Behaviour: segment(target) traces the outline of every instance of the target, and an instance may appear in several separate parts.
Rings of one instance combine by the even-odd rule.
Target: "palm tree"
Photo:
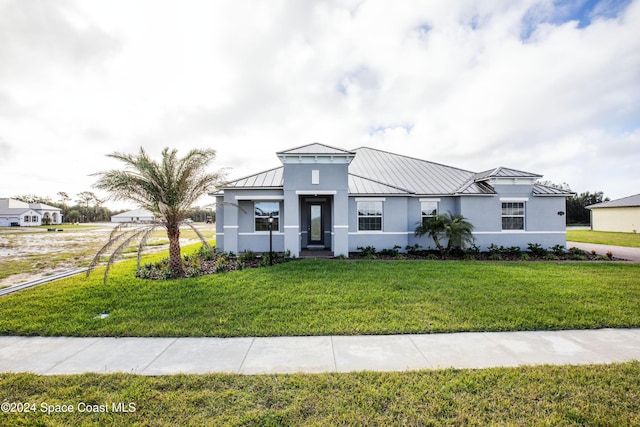
[[[466,244],[471,244],[475,241],[472,233],[474,226],[466,220],[463,215],[449,213],[438,215],[418,225],[415,230],[415,235],[419,237],[427,235],[433,239],[434,243],[444,258],[449,254],[454,245],[464,249]],[[441,239],[448,238],[447,247],[443,246]]]
[[[215,149],[196,149],[189,151],[185,157],[179,159],[176,149],[165,148],[162,152],[162,159],[160,163],[151,159],[142,147],[137,155],[114,153],[107,156],[125,163],[125,170],[112,170],[93,174],[99,178],[94,187],[106,191],[113,200],[122,200],[131,201],[161,217],[161,225],[166,228],[169,241],[169,268],[174,277],[181,277],[183,273],[180,244],[180,226],[185,218],[185,213],[198,198],[210,192],[221,182],[224,175],[223,171],[209,173],[204,170],[215,157]],[[140,227],[132,232],[122,234],[118,237],[115,233],[123,228],[118,226],[111,235],[109,243],[94,257],[93,267],[104,252],[118,240],[122,242],[112,257],[134,240],[140,239],[140,250],[150,233],[157,225]]]

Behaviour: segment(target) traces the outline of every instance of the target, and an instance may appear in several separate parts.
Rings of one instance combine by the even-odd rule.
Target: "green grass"
[[[549,366],[476,370],[454,370],[383,373],[368,372],[341,374],[260,375],[256,376],[226,375],[205,375],[146,377],[122,374],[108,375],[40,376],[29,374],[0,374],[0,402],[25,402],[36,404],[36,413],[0,413],[0,424],[4,426],[45,425],[60,426],[65,425],[216,426],[394,425],[500,425],[627,426],[640,424],[640,362],[591,366]],[[106,405],[111,409],[111,403],[133,403],[136,412],[82,413],[83,405]],[[75,412],[45,414],[41,410],[43,405],[71,405]]]
[[[16,293],[0,298],[0,334],[18,335],[113,336],[278,336],[421,333],[468,331],[542,330],[640,326],[640,265],[616,263],[489,262],[301,260],[268,268],[253,269],[196,278],[170,281],[146,281],[133,278],[135,262],[127,261],[115,266],[108,284],[103,286],[99,270],[88,279],[78,276]],[[99,320],[94,317],[103,312],[111,313],[107,319]],[[160,253],[146,259],[160,258]]]
[[[586,230],[567,230],[567,241],[590,243],[640,248],[640,234],[636,233],[607,232]]]

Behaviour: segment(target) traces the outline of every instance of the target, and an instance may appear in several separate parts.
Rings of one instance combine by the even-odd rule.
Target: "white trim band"
[[[383,202],[387,199],[383,197],[382,198],[378,197],[377,197],[356,197],[355,200],[357,202]]]
[[[336,195],[338,191],[334,190],[296,190],[295,193],[297,195]]]
[[[267,200],[279,201],[284,200],[284,196],[272,195],[274,196],[264,195],[237,195],[234,199],[238,201],[243,200],[252,200],[269,201]]]
[[[526,202],[530,199],[526,197],[501,197],[499,200],[502,202]]]

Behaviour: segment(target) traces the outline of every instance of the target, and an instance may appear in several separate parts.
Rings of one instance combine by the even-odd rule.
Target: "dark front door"
[[[324,237],[322,204],[310,204],[309,208],[308,229],[308,245],[324,245]]]

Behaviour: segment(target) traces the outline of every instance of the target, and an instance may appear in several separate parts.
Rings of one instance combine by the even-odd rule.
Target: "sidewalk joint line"
[[[95,337],[91,338],[81,337],[76,339],[85,340],[93,340],[89,344],[78,350],[74,353],[63,359],[58,361],[44,371],[46,373],[50,371],[56,367],[61,364],[82,352],[99,342],[99,337]],[[48,338],[57,338],[55,337],[45,337]],[[76,337],[74,337],[67,337],[72,339]]]
[[[175,337],[172,342],[168,345],[159,353],[154,357],[152,361],[148,363],[145,367],[144,367],[138,372],[141,374],[147,369],[163,354],[171,347],[175,344],[179,337]]]
[[[252,337],[251,343],[250,344],[241,362],[237,372],[236,373],[240,374],[240,373],[247,358],[249,353],[251,350],[254,343],[256,339],[256,337]]]

